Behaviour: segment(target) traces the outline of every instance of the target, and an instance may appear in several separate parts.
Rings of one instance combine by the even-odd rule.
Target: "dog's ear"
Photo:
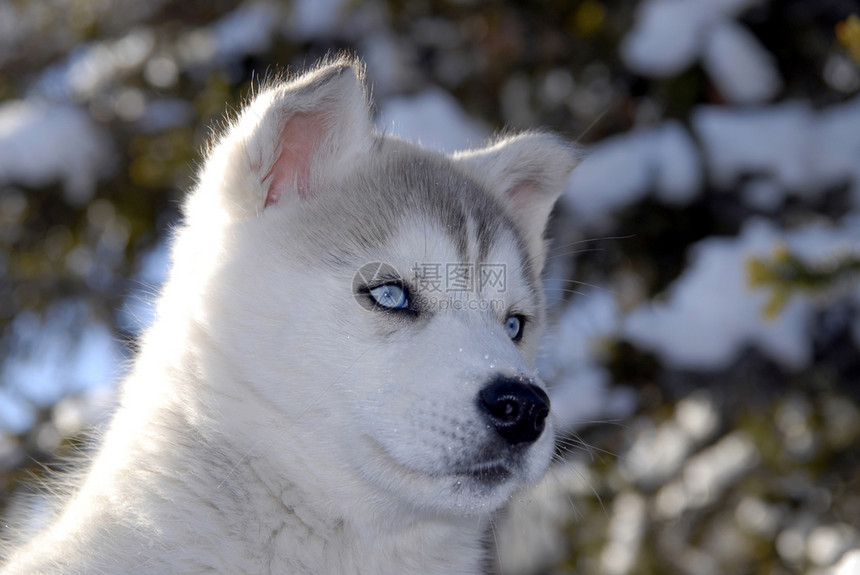
[[[237,120],[214,147],[204,169],[200,188],[216,187],[221,190],[221,208],[234,218],[244,218],[261,212],[268,207],[287,201],[295,201],[318,192],[325,175],[336,171],[358,153],[370,147],[372,127],[368,102],[363,81],[363,67],[354,60],[344,58],[323,65],[315,71],[263,90],[241,112]]]
[[[543,236],[554,204],[563,190],[568,176],[581,159],[581,153],[577,147],[553,135],[537,132],[528,132],[509,138],[503,139],[488,148],[455,154],[454,160],[464,166],[488,188],[502,200],[528,244],[531,255],[538,269],[542,269],[545,258],[546,248]]]

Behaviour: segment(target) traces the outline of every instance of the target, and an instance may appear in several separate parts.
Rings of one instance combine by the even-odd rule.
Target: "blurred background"
[[[475,145],[505,128],[546,127],[587,146],[589,156],[574,173],[555,213],[546,282],[551,321],[540,366],[563,430],[556,463],[540,486],[520,496],[495,526],[501,574],[707,574],[860,573],[860,19],[857,0],[540,0],[536,1],[442,0],[247,0],[0,0],[0,518],[14,513],[14,497],[85,442],[88,427],[103,425],[141,330],[153,320],[151,303],[166,272],[169,235],[208,138],[257,82],[279,69],[301,70],[327,54],[346,49],[366,59],[380,128],[446,152]]]

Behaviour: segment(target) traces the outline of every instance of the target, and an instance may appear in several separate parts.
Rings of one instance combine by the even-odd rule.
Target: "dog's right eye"
[[[520,315],[511,315],[506,319],[505,326],[506,331],[511,340],[518,343],[522,338],[525,321],[524,317]]]
[[[383,284],[368,290],[368,292],[378,306],[383,308],[392,310],[405,309],[409,308],[410,303],[404,288],[396,284],[391,283],[389,284]]]

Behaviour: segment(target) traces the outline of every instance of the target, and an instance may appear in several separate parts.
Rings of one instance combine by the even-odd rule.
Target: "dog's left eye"
[[[376,304],[383,308],[395,310],[398,309],[408,309],[409,303],[405,290],[400,286],[396,284],[384,284],[373,288],[369,289],[369,293],[374,300]]]
[[[508,335],[512,341],[517,342],[522,338],[524,324],[525,322],[523,317],[518,315],[511,315],[506,319],[505,328]]]

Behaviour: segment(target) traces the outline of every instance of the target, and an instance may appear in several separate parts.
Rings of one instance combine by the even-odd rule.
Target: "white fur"
[[[3,574],[43,573],[420,574],[474,574],[484,569],[487,523],[515,490],[538,481],[547,467],[553,447],[552,424],[517,460],[503,461],[485,449],[496,433],[475,408],[475,395],[493,374],[534,379],[537,332],[515,345],[503,331],[504,316],[485,311],[439,312],[424,325],[402,327],[388,316],[361,308],[352,296],[352,267],[338,268],[326,260],[333,246],[352,245],[335,223],[321,232],[331,245],[313,243],[308,207],[339,181],[349,191],[351,172],[377,150],[358,65],[338,60],[312,73],[264,91],[247,107],[210,153],[199,183],[187,202],[185,224],[176,234],[171,274],[159,302],[157,321],[145,336],[133,372],[122,386],[122,402],[87,473],[44,532],[12,553]],[[535,262],[543,262],[542,232],[565,173],[575,161],[568,147],[547,136],[529,135],[447,161],[493,191],[516,228],[501,232],[487,259],[509,264],[504,303],[540,318],[542,298],[533,293],[520,260],[518,234],[522,234]],[[449,230],[418,209],[391,231],[391,240],[360,256],[390,263],[406,275],[415,261],[458,262],[460,257]],[[461,473],[499,463],[511,464],[511,477],[485,489]],[[466,305],[492,294],[470,293],[453,298]],[[391,143],[393,155],[406,144]]]

